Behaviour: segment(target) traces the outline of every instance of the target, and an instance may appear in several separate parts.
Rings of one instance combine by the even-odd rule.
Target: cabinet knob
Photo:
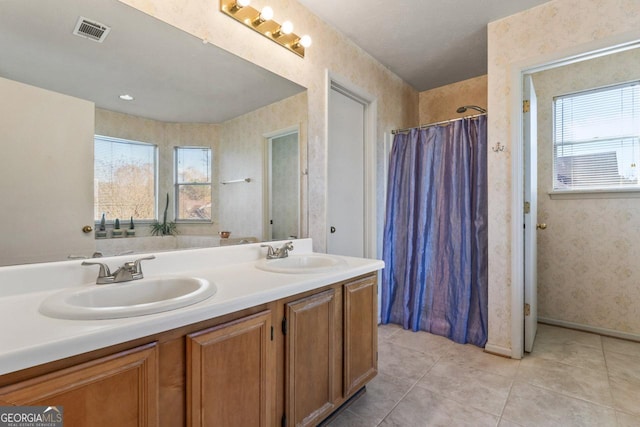
[[[536,229],[538,229],[545,230],[547,227],[546,223],[541,223],[536,225]]]
[[[89,233],[93,231],[93,230],[92,226],[88,225],[85,225],[82,229],[83,232],[85,233]]]

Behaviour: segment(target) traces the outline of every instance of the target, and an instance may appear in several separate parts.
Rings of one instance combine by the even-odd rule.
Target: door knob
[[[93,231],[93,230],[92,226],[88,225],[85,225],[82,229],[83,232],[85,233],[89,233]]]
[[[536,225],[536,229],[538,229],[545,230],[547,227],[546,223],[541,223]]]
[[[332,234],[336,232],[336,228],[333,226],[331,226],[330,229],[330,233],[332,233]]]

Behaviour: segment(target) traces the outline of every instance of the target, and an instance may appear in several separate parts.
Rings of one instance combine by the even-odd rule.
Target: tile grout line
[[[498,419],[498,425],[499,425],[503,418],[506,407],[512,392],[515,381],[514,377],[512,380],[511,378],[511,384],[506,398],[499,416]]]
[[[417,385],[441,359],[441,355],[424,373],[422,376],[415,381],[412,385],[402,396],[394,405],[384,416],[380,422],[376,424],[376,427],[381,425],[385,420],[393,411],[406,397]],[[423,355],[425,353],[419,352]]]
[[[610,375],[606,352],[604,349],[604,343],[601,335],[600,337],[601,349],[604,361],[605,367],[605,371],[607,378],[607,383],[608,387],[609,395],[611,399],[611,406],[613,410],[616,419],[616,423],[619,424],[618,417],[618,411],[616,407],[616,403],[614,399],[611,384],[611,375]]]

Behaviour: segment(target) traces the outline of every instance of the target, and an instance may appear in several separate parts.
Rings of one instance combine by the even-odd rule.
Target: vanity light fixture
[[[129,94],[123,94],[119,96],[120,99],[126,101],[133,101],[134,99],[134,97]]]
[[[300,56],[304,58],[305,53],[305,49],[311,45],[311,37],[307,35],[301,37],[293,33],[293,24],[289,21],[284,21],[283,25],[273,20],[274,13],[272,7],[266,6],[260,11],[250,6],[250,0],[220,0],[220,11],[241,23]]]

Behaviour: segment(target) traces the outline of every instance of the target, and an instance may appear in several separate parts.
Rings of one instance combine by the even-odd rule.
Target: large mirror
[[[113,255],[129,251],[145,252],[304,236],[306,210],[300,201],[305,199],[307,98],[305,88],[298,85],[115,0],[10,0],[0,2],[0,120],[2,155],[0,159],[0,196],[3,208],[0,212],[0,265],[65,260],[70,256]],[[100,184],[94,173],[94,135],[156,146],[153,176],[154,216],[162,222],[167,194],[169,198],[168,219],[177,222],[177,236],[151,238],[149,222],[134,218],[135,237],[110,238],[113,218],[106,215],[107,238],[99,239],[84,226],[96,227],[101,208],[94,206],[94,191]],[[176,147],[197,147],[211,150],[208,180],[211,195],[205,220],[176,220],[176,168]],[[272,211],[287,206],[286,223],[273,226]],[[122,213],[122,228],[129,228],[130,215]],[[273,146],[279,139],[288,140],[288,149]],[[232,232],[228,238],[219,238],[220,231]],[[287,167],[286,179],[277,179]],[[95,151],[96,160],[101,158],[103,151]],[[123,100],[119,96],[130,95],[133,100]]]

